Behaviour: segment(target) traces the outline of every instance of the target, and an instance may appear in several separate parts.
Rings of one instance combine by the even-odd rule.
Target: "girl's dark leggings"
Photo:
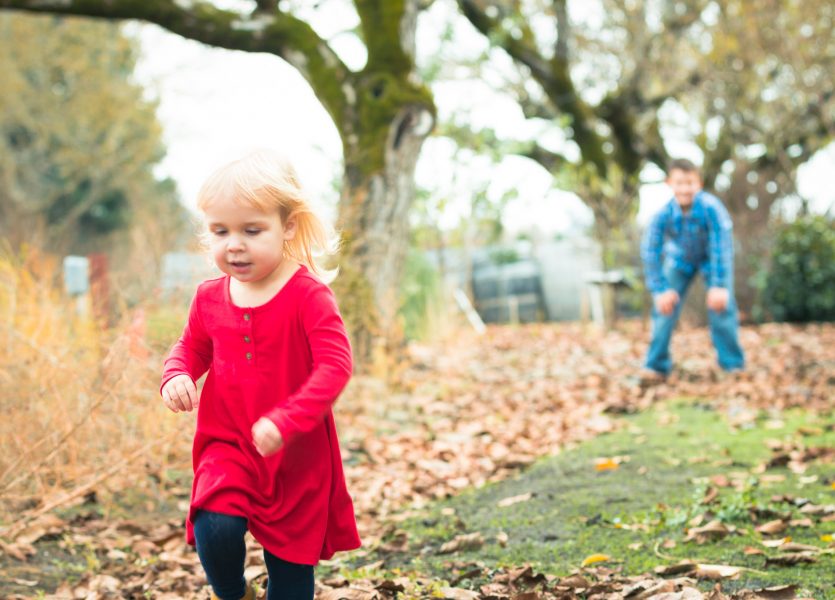
[[[207,511],[199,511],[194,522],[194,531],[198,555],[215,595],[222,600],[240,600],[246,593],[246,583],[244,577],[246,550],[244,538],[247,528],[246,518]],[[267,600],[312,600],[314,593],[314,566],[291,563],[281,559],[264,550],[264,557],[268,573]]]

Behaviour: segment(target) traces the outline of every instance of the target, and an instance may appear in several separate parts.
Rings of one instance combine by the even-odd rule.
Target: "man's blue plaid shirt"
[[[641,247],[641,252],[648,288],[654,295],[670,288],[663,274],[663,264],[665,259],[673,262],[675,268],[689,275],[701,269],[708,287],[729,288],[733,279],[733,245],[732,222],[729,214],[720,200],[708,192],[700,191],[694,198],[690,211],[684,214],[675,198],[671,199],[654,217],[644,234]]]

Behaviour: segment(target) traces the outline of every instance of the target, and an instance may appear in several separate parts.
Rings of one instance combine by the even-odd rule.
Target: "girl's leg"
[[[246,518],[207,511],[199,511],[194,521],[194,531],[198,555],[214,593],[220,600],[239,600],[245,596],[247,590],[244,575],[244,568],[246,549],[244,538],[247,530]]]
[[[268,581],[267,600],[312,600],[314,596],[314,566],[298,564],[285,561],[264,550],[264,557],[268,572]]]

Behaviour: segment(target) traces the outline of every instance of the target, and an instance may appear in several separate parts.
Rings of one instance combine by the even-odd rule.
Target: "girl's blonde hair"
[[[298,178],[295,168],[285,156],[273,151],[260,150],[251,153],[220,168],[211,174],[198,193],[197,206],[203,212],[218,196],[228,196],[241,203],[265,212],[278,211],[282,224],[286,224],[291,218],[296,220],[296,232],[294,238],[285,242],[284,255],[306,266],[326,283],[330,283],[336,276],[338,269],[327,270],[317,263],[317,257],[335,254],[338,249],[337,236],[313,211]]]

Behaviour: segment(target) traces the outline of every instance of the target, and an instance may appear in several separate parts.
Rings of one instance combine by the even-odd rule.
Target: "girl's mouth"
[[[245,262],[239,262],[230,262],[229,264],[234,272],[238,273],[242,273],[247,271],[251,267],[251,263]]]

